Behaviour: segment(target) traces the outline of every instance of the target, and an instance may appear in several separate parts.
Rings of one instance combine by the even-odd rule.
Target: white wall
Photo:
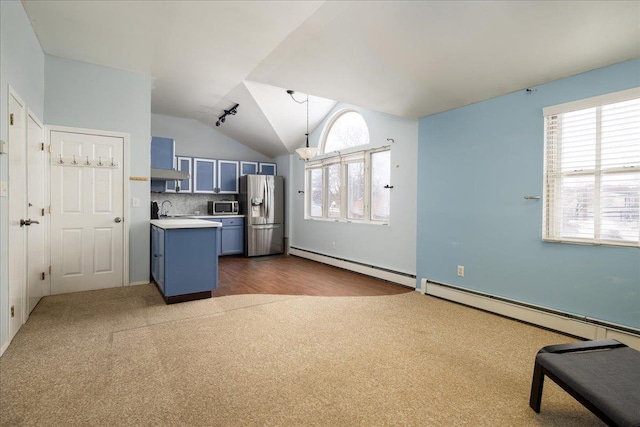
[[[335,112],[346,108],[358,111],[364,118],[369,129],[370,141],[368,148],[391,145],[391,183],[394,187],[391,196],[391,220],[389,225],[364,224],[310,220],[304,220],[304,195],[297,192],[304,189],[304,161],[299,161],[296,154],[292,155],[290,175],[290,246],[352,261],[358,262],[407,274],[416,275],[416,218],[418,121],[376,112],[345,104],[338,104],[325,120],[310,136],[310,146],[317,146],[327,121],[333,117]],[[394,143],[387,142],[387,138],[395,139]],[[332,249],[333,241],[337,246]]]
[[[118,70],[48,55],[45,57],[45,98],[46,124],[130,133],[130,151],[129,155],[131,176],[148,177],[150,169],[150,118],[151,80],[149,76]],[[150,185],[148,181],[129,181],[131,198],[140,198],[140,208],[131,208],[129,222],[130,231],[129,238],[130,283],[149,282],[149,251]]]
[[[40,120],[44,120],[44,54],[32,28],[21,2],[17,1],[0,1],[0,139],[7,141],[8,137],[7,116],[7,104],[8,84],[16,91],[30,109],[37,115]],[[7,345],[8,335],[9,315],[8,308],[8,277],[7,273],[8,253],[8,199],[0,196],[0,347]],[[0,181],[8,182],[8,157],[3,153],[0,157]]]
[[[151,136],[174,138],[176,148],[176,155],[232,160],[239,160],[272,161],[274,160],[245,146],[217,131],[213,128],[196,120],[156,114],[151,114]]]

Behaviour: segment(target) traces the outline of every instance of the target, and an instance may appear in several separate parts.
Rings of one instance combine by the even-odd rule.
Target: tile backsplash
[[[236,195],[228,194],[223,195],[211,194],[167,193],[157,193],[151,192],[151,201],[157,201],[159,208],[166,199],[171,203],[165,203],[162,214],[194,214],[198,211],[200,215],[207,215],[207,202],[219,200],[237,200]]]

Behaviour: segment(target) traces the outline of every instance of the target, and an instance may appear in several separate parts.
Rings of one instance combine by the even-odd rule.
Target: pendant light
[[[292,90],[287,90],[287,92],[295,102],[300,103],[298,104],[306,103],[306,146],[299,148],[295,150],[298,155],[304,160],[307,161],[314,157],[318,151],[318,147],[309,147],[309,97],[308,93],[305,101],[299,101],[295,99],[293,95],[295,92]]]

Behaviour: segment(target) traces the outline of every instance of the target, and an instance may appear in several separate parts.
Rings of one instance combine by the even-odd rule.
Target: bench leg
[[[531,390],[530,399],[530,407],[537,413],[541,412],[540,411],[542,394],[544,382],[544,375],[543,368],[536,361],[534,368]]]

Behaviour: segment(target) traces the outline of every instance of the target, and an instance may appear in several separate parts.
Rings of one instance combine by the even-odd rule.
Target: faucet
[[[164,200],[161,205],[160,212],[160,216],[166,216],[168,215],[168,211],[165,211],[164,208],[165,203],[169,203],[169,207],[170,205],[172,208],[172,204],[170,200]]]

